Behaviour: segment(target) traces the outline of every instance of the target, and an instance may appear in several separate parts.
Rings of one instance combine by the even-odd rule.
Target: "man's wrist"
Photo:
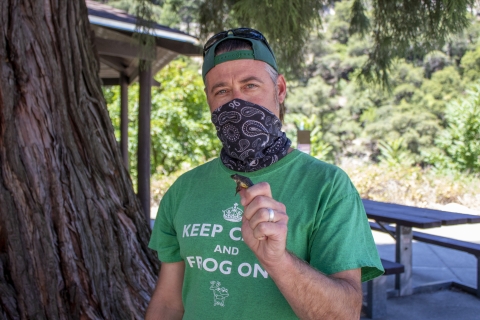
[[[298,269],[298,264],[303,262],[292,253],[286,250],[283,256],[279,261],[274,264],[270,266],[266,267],[267,271],[273,280],[279,279],[284,276],[288,274],[290,278],[294,270]]]

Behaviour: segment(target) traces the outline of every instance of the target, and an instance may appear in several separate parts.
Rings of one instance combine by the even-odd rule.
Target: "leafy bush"
[[[210,113],[203,90],[203,82],[198,70],[198,64],[188,65],[188,60],[181,58],[173,61],[159,72],[155,78],[162,86],[152,88],[151,133],[151,164],[152,175],[168,175],[179,170],[185,166],[194,166],[202,163],[216,156],[221,148],[219,140],[216,136],[216,131],[210,120]],[[129,148],[130,170],[132,181],[136,180],[136,171],[138,131],[138,84],[134,84],[129,87]],[[119,87],[104,87],[104,94],[118,140],[121,132],[119,130],[120,124]]]
[[[436,146],[442,150],[442,153],[432,153],[428,154],[427,161],[440,169],[451,169],[461,171],[473,172],[480,173],[480,85],[476,85],[467,91],[467,96],[463,99],[454,101],[448,104],[446,110],[445,115],[447,126],[439,135],[435,142]]]
[[[385,202],[402,204],[420,207],[437,208],[450,203],[457,203],[472,209],[480,210],[480,187],[478,175],[469,175],[456,172],[447,173],[429,168],[422,169],[418,166],[388,166],[383,163],[375,164],[357,161],[354,159],[344,158],[340,166],[349,175],[360,194],[362,198]]]
[[[463,75],[464,81],[469,82],[475,81],[479,79],[480,73],[480,46],[473,51],[469,51],[465,53],[461,60],[460,64]]]
[[[388,142],[381,140],[378,143],[378,147],[381,153],[379,157],[380,163],[384,164],[388,166],[393,167],[403,166],[410,167],[414,162],[413,156],[410,153],[410,152],[403,147],[403,138],[399,138]]]

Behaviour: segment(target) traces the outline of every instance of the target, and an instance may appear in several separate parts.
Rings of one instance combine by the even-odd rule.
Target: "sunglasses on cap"
[[[273,55],[273,52],[268,43],[265,37],[259,31],[249,28],[235,28],[237,29],[232,29],[218,33],[213,36],[205,43],[203,51],[204,58],[208,50],[218,42],[228,37],[228,35],[232,35],[236,37],[242,38],[259,40],[263,42]]]

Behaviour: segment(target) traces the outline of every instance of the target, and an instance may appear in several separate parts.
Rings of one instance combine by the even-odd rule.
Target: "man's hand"
[[[242,234],[244,241],[255,254],[265,268],[277,265],[283,261],[286,257],[286,242],[288,217],[286,213],[286,208],[284,204],[274,200],[271,193],[270,185],[265,182],[261,182],[250,187],[239,191],[241,198],[241,203],[244,207],[244,212],[242,220]],[[272,216],[269,209],[273,210],[273,217]],[[270,218],[274,218],[270,222]]]
[[[359,319],[362,300],[362,294],[360,281],[361,273],[360,269],[348,270],[325,276],[286,250],[286,242],[288,218],[285,205],[273,199],[269,183],[263,182],[239,191],[241,198],[241,203],[244,207],[244,212],[242,220],[242,234],[244,241],[253,252],[262,265],[267,271],[294,311],[302,319]],[[269,208],[274,210],[273,221],[269,222],[270,215]]]

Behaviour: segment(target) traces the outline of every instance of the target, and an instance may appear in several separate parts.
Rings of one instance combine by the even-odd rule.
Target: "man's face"
[[[285,99],[286,91],[286,86],[284,77],[279,75],[276,88],[269,74],[266,70],[266,63],[258,60],[243,59],[225,62],[216,66],[209,71],[206,76],[206,86],[205,90],[211,113],[224,104],[236,98],[240,99],[265,107],[279,117],[279,104]]]

